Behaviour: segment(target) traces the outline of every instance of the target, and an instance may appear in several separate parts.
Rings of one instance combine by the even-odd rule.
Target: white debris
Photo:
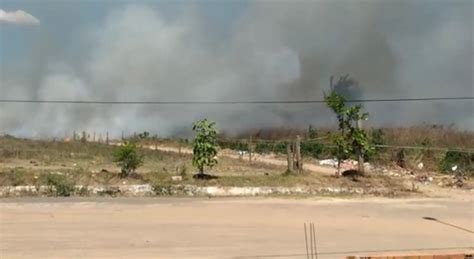
[[[419,170],[420,168],[420,170],[423,169],[424,165],[421,161],[417,166]]]
[[[171,179],[172,177],[172,181],[178,182],[176,181],[182,181],[182,176],[172,176]]]
[[[238,153],[240,156],[246,155],[248,152],[247,151],[239,150]]]
[[[458,167],[458,165],[454,165],[451,169],[452,171],[456,171]]]
[[[333,167],[337,167],[337,163],[338,163],[336,159],[323,159],[325,160],[320,160],[319,163],[321,165],[329,166]]]

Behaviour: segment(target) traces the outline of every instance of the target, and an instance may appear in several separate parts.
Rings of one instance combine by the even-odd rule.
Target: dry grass
[[[422,126],[404,127],[396,127],[374,128],[367,129],[370,133],[375,130],[382,130],[386,144],[393,145],[420,145],[424,143],[432,146],[445,147],[468,148],[474,148],[474,132],[470,131],[461,131],[451,127],[436,125],[420,125]],[[220,135],[223,137],[232,137],[240,139],[247,139],[251,136],[255,139],[263,139],[272,140],[289,139],[294,138],[298,135],[309,138],[309,129],[285,128],[263,128],[244,131],[232,136],[224,132]],[[326,136],[335,131],[335,128],[315,128],[316,136]]]
[[[474,132],[457,130],[450,127],[446,127],[433,125],[434,126],[417,126],[405,128],[381,128],[385,136],[386,143],[390,145],[420,145],[424,144],[430,146],[457,148],[467,148],[474,149]]]
[[[192,157],[188,154],[181,154],[143,149],[139,151],[145,156],[145,164],[138,169],[138,174],[123,180],[119,176],[119,168],[114,164],[112,154],[116,147],[98,143],[64,142],[56,142],[25,140],[8,137],[0,137],[0,185],[22,185],[26,184],[39,185],[44,184],[47,175],[54,174],[64,175],[73,180],[76,184],[89,185],[98,185],[121,184],[125,181],[128,184],[152,182],[157,181],[169,181],[172,175],[192,175],[196,173],[191,164]],[[226,158],[221,158],[218,165],[208,172],[223,178],[228,177],[278,176],[284,174],[284,169],[276,166],[257,164],[249,164],[248,162]]]
[[[0,186],[13,185],[46,185],[51,175],[61,175],[75,184],[88,186],[149,183],[156,185],[172,185],[171,176],[180,174],[184,179],[182,184],[230,186],[305,186],[370,187],[392,187],[401,188],[400,181],[381,176],[375,176],[355,182],[349,179],[324,176],[314,173],[306,173],[302,175],[286,175],[284,167],[263,164],[255,162],[251,164],[246,160],[242,160],[227,158],[220,158],[218,165],[207,172],[220,177],[218,179],[207,181],[193,179],[192,175],[196,173],[191,164],[191,155],[164,152],[144,149],[140,151],[145,155],[145,162],[135,175],[125,179],[119,178],[119,168],[113,164],[112,152],[116,147],[103,144],[74,142],[54,142],[25,140],[7,137],[0,137]]]

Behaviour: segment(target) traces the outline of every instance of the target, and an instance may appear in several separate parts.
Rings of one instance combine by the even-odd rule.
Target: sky
[[[190,100],[218,101],[243,100],[320,100],[328,89],[329,77],[349,74],[359,83],[350,90],[353,98],[400,98],[474,96],[473,75],[473,24],[474,2],[469,0],[367,0],[231,1],[212,1],[184,0],[180,1],[32,0],[0,0],[0,99],[99,100],[117,101]],[[165,136],[187,134],[193,121],[205,117],[216,121],[222,130],[234,132],[250,128],[267,127],[306,127],[310,124],[323,127],[335,125],[334,115],[323,105],[317,105],[153,106],[121,106],[30,104],[0,104],[0,132],[24,136],[64,135],[74,131],[108,131],[117,134],[122,131],[149,131]],[[474,101],[438,101],[426,103],[377,103],[364,105],[371,115],[368,123],[373,126],[407,126],[421,124],[441,124],[469,130],[474,129]]]

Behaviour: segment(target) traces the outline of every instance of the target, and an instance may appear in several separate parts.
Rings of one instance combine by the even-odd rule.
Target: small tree
[[[369,154],[373,152],[374,148],[365,131],[358,126],[359,121],[368,119],[368,113],[362,111],[362,105],[358,104],[353,106],[347,106],[345,97],[337,93],[336,89],[340,89],[346,86],[349,86],[355,82],[347,76],[344,77],[341,77],[335,85],[331,85],[331,91],[329,95],[325,95],[325,100],[330,109],[335,113],[337,117],[339,130],[332,138],[336,148],[336,157],[338,161],[338,176],[340,173],[340,165],[342,160],[354,155],[361,157],[365,154]],[[358,165],[359,173],[364,175],[363,159]]]
[[[131,142],[125,142],[124,144],[116,149],[114,153],[114,160],[121,169],[121,173],[120,175],[122,178],[127,177],[143,164],[143,156],[138,153],[137,148],[135,143]]]
[[[195,167],[199,170],[198,178],[204,176],[204,167],[207,166],[211,168],[218,163],[216,156],[218,151],[217,136],[217,131],[215,127],[215,122],[210,121],[205,119],[195,122],[192,128],[195,133],[195,137],[193,141],[193,158],[192,162]]]

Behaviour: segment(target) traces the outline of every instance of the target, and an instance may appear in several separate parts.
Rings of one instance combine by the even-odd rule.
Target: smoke
[[[230,25],[226,32],[212,31],[199,8],[190,8],[174,19],[169,19],[158,10],[145,6],[132,5],[111,11],[102,23],[76,36],[87,46],[77,61],[60,57],[41,58],[33,73],[2,73],[2,95],[6,98],[64,100],[143,100],[212,101],[322,99],[324,91],[329,91],[329,76],[349,74],[359,82],[357,88],[352,91],[357,98],[385,98],[459,96],[473,96],[473,3],[469,1],[441,2],[423,1],[254,1],[241,18]],[[61,135],[74,130],[109,131],[117,135],[122,131],[151,131],[163,136],[189,133],[191,122],[204,117],[217,121],[220,128],[230,132],[259,127],[301,127],[313,124],[324,126],[333,123],[332,114],[324,105],[313,104],[297,105],[188,105],[154,106],[126,105],[110,106],[104,105],[2,104],[0,108],[0,130],[21,135]],[[463,102],[368,104],[365,108],[370,112],[372,125],[409,125],[423,122],[451,124],[466,129],[474,129],[473,102]],[[34,80],[19,79],[34,75]]]
[[[0,9],[0,23],[25,24],[23,25],[37,25],[41,22],[39,20],[30,14],[22,10],[18,10],[10,12]]]

